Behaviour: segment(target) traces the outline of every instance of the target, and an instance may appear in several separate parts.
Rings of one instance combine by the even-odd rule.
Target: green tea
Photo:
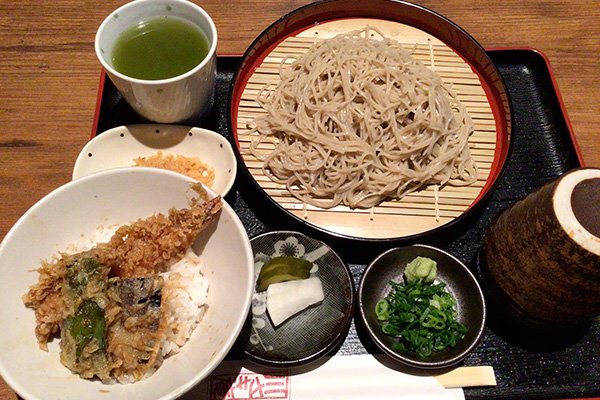
[[[146,20],[128,28],[119,35],[112,49],[112,65],[119,72],[130,77],[145,80],[158,80],[174,77],[187,72],[197,66],[207,55],[209,48],[209,44],[205,35],[198,27],[187,21],[174,17],[158,17]]]

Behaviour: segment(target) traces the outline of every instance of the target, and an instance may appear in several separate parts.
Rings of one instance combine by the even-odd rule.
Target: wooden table
[[[24,212],[51,190],[69,181],[76,156],[90,136],[95,108],[100,68],[94,52],[94,35],[101,21],[124,1],[82,2],[73,0],[53,1],[22,0],[18,2],[0,1],[0,238],[4,237],[10,228]],[[545,53],[549,58],[586,165],[600,167],[600,77],[596,63],[600,50],[600,8],[596,0],[498,1],[425,0],[417,2],[446,16],[461,26],[487,48],[510,47],[534,47]],[[219,34],[218,54],[241,54],[261,31],[280,16],[309,2],[305,0],[205,0],[199,3],[214,18]],[[15,399],[15,393],[0,379],[0,399]]]

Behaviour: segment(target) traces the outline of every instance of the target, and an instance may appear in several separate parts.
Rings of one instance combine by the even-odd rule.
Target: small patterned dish
[[[232,187],[236,177],[237,163],[231,145],[221,134],[206,129],[174,125],[156,124],[140,124],[116,127],[100,134],[87,143],[81,151],[75,163],[72,178],[76,179],[96,172],[112,168],[134,166],[134,158],[154,156],[160,151],[165,158],[169,155],[177,156],[193,157],[210,166],[214,171],[214,181],[210,188],[222,196],[226,195]]]
[[[260,364],[276,367],[296,367],[314,361],[328,353],[346,337],[352,317],[354,298],[354,287],[351,272],[337,254],[324,243],[296,232],[286,231],[274,231],[251,238],[251,244],[254,256],[255,274],[257,278],[264,263],[276,256],[293,256],[314,262],[309,276],[319,278],[322,284],[325,298],[321,303],[308,307],[275,328],[270,320],[266,305],[266,292],[254,292],[249,322],[246,327],[248,340],[243,353],[251,360]]]

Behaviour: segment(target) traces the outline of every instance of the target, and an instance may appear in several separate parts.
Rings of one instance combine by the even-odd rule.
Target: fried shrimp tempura
[[[157,214],[150,217],[119,228],[108,242],[97,246],[96,251],[100,262],[110,267],[110,276],[127,277],[144,276],[164,272],[175,262],[179,261],[184,255],[200,232],[218,216],[222,206],[220,197],[219,197],[188,209],[177,210],[171,209],[168,215]]]

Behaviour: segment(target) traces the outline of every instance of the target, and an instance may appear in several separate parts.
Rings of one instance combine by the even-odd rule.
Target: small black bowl
[[[365,269],[358,287],[358,302],[360,314],[369,334],[379,348],[395,360],[403,364],[422,369],[436,369],[445,368],[458,363],[466,357],[478,343],[484,328],[486,317],[486,308],[483,293],[475,277],[463,263],[445,251],[427,245],[413,245],[389,250],[380,255]],[[376,303],[390,294],[391,288],[389,281],[402,282],[404,270],[407,264],[418,256],[431,258],[437,262],[437,280],[446,284],[446,288],[456,300],[457,320],[468,327],[468,333],[454,347],[435,352],[426,358],[420,358],[415,352],[400,352],[392,348],[392,344],[396,342],[396,339],[383,333],[375,312]]]

